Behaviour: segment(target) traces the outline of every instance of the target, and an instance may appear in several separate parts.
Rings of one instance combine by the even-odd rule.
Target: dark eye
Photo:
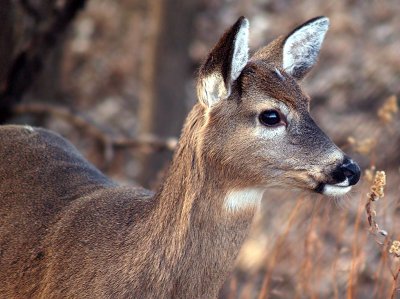
[[[280,123],[281,122],[281,118],[279,113],[275,110],[265,110],[267,111],[263,111],[259,116],[259,119],[262,124],[266,126],[274,126]]]

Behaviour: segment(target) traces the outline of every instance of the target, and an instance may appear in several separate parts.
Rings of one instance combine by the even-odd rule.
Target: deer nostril
[[[354,176],[354,172],[351,170],[347,169],[343,169],[343,173],[346,177],[347,178]]]
[[[349,185],[355,185],[359,180],[361,171],[357,163],[356,163],[351,160],[346,158],[340,168],[343,174],[349,181]]]

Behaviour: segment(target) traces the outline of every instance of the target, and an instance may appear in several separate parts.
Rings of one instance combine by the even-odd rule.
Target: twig
[[[50,105],[42,103],[23,103],[25,104],[20,104],[13,109],[13,113],[18,114],[45,114],[65,119],[72,124],[83,129],[102,144],[104,149],[105,161],[112,161],[114,150],[116,148],[145,148],[154,151],[174,150],[177,144],[177,139],[173,137],[169,138],[162,138],[150,135],[146,135],[135,138],[130,138],[119,136],[111,136],[105,132],[92,120],[87,116],[70,108]]]
[[[395,274],[391,274],[393,275],[392,292],[391,295],[391,299],[394,299],[396,294],[397,289],[398,290],[396,286],[397,286],[397,280],[399,276],[400,272],[400,266],[399,266]]]

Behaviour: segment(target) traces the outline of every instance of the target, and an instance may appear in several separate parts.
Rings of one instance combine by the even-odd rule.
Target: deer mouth
[[[357,163],[345,156],[342,163],[333,170],[330,175],[330,182],[320,183],[315,189],[316,192],[323,194],[328,196],[339,197],[344,195],[350,191],[353,185],[357,184],[360,178],[361,170]]]
[[[321,183],[315,189],[315,191],[324,195],[335,197],[339,197],[344,195],[350,191],[352,187],[348,179],[347,178],[343,181],[335,184]]]
[[[350,191],[352,187],[353,186],[341,186],[329,184],[321,184],[317,187],[316,191],[324,195],[335,197],[339,197],[344,195]]]

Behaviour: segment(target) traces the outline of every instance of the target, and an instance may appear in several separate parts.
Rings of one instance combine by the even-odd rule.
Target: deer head
[[[222,37],[210,53],[200,70],[197,86],[198,97],[206,120],[201,132],[202,143],[201,150],[205,160],[210,162],[222,180],[229,182],[231,188],[251,190],[263,190],[268,186],[283,185],[311,190],[330,196],[340,196],[346,193],[358,182],[360,175],[359,166],[343,153],[322,131],[313,120],[309,113],[310,99],[303,91],[300,85],[302,80],[315,64],[325,35],[329,26],[329,20],[325,17],[314,18],[300,26],[287,35],[278,38],[249,58],[248,51],[248,41],[249,21],[242,16]]]

